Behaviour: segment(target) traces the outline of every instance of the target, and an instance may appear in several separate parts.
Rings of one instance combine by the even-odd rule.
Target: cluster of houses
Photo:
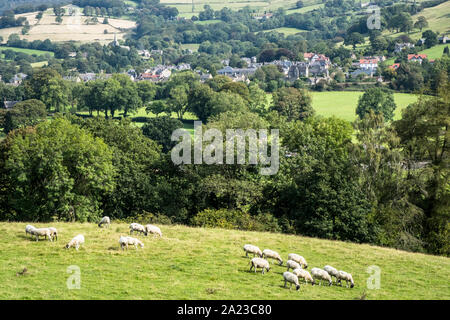
[[[425,54],[408,54],[407,58],[409,62],[415,62],[421,64],[422,64],[423,60],[427,59],[427,55]],[[400,67],[400,63],[395,63],[387,67],[390,68],[388,69],[394,70],[398,69]],[[433,60],[429,60],[430,63],[432,63],[435,61]]]

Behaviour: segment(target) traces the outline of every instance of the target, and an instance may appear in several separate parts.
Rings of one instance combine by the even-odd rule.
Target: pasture
[[[281,234],[217,229],[194,228],[177,225],[159,225],[163,233],[163,238],[138,236],[145,244],[145,248],[120,250],[118,240],[120,236],[128,234],[128,224],[116,224],[113,219],[110,229],[100,229],[95,223],[66,223],[32,224],[38,227],[54,225],[59,231],[58,241],[52,242],[45,240],[36,241],[27,237],[24,230],[27,223],[0,223],[0,240],[2,244],[2,253],[0,257],[0,299],[315,299],[360,299],[364,294],[366,299],[449,299],[450,258],[413,253],[379,247]],[[295,252],[303,255],[308,261],[308,270],[329,264],[352,273],[355,283],[354,289],[337,286],[302,285],[299,291],[284,289],[282,274],[287,268],[271,263],[271,271],[265,274],[249,272],[249,258],[245,257],[242,246],[247,243],[257,245],[261,249],[270,248],[279,252],[285,263],[288,253]],[[66,284],[70,274],[66,271],[69,266],[79,266],[81,280],[80,289],[68,289]],[[367,271],[368,266],[379,266],[380,272],[380,289],[367,289],[367,282],[370,275]],[[79,251],[62,247],[77,234],[84,234],[86,241]],[[17,274],[25,268],[27,272],[23,275]]]
[[[284,36],[294,35],[298,33],[306,32],[308,30],[296,29],[298,28],[283,27],[279,27],[281,28],[277,28],[263,31],[264,32],[276,32],[284,34]]]

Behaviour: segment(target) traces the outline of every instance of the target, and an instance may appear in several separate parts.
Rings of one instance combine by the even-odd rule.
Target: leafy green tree
[[[393,94],[389,92],[386,92],[379,88],[370,88],[359,98],[358,105],[356,109],[356,113],[361,119],[368,113],[372,110],[376,114],[382,114],[385,120],[389,121],[393,119],[394,113],[396,106],[394,99]]]
[[[422,33],[422,37],[425,38],[425,43],[426,48],[430,48],[438,44],[437,34],[431,30],[426,30],[426,31]]]
[[[177,143],[171,140],[171,136],[174,131],[179,128],[183,128],[183,123],[179,120],[164,116],[165,117],[150,118],[147,122],[142,128],[143,133],[145,136],[158,143],[162,146],[162,151],[165,153],[169,152]]]
[[[364,43],[364,39],[363,35],[357,32],[354,32],[347,35],[344,40],[344,44],[347,45],[352,45],[354,51],[356,49],[356,45]]]
[[[28,126],[32,126],[45,119],[47,115],[45,105],[39,100],[32,99],[17,103],[14,107],[6,112],[4,124],[4,132],[8,133],[13,130],[18,128]]]
[[[414,24],[414,28],[420,29],[420,32],[422,32],[422,29],[428,27],[428,22],[424,16],[419,16],[417,21]]]
[[[312,99],[306,90],[289,87],[291,88],[281,88],[276,91],[273,95],[273,104],[271,109],[276,111],[285,116],[290,120],[303,120],[313,115],[315,110],[312,107]]]
[[[100,203],[101,197],[113,191],[115,186],[114,179],[115,169],[112,163],[112,153],[109,147],[100,139],[95,138],[84,130],[64,119],[54,119],[53,121],[40,123],[34,128],[19,129],[7,136],[6,140],[2,145],[0,167],[2,179],[8,185],[8,192],[6,202],[12,219],[24,221],[49,221],[55,219],[65,221],[91,221],[96,220],[101,216]]]
[[[169,98],[167,101],[170,112],[174,112],[176,113],[179,120],[183,120],[183,115],[187,112],[189,107],[188,102],[188,90],[187,86],[183,85],[179,85],[171,89],[169,93]]]

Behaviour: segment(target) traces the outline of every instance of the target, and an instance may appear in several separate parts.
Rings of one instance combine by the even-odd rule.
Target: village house
[[[388,66],[388,69],[395,70],[396,70],[400,67],[400,63],[395,63],[392,65]]]
[[[396,53],[400,53],[402,50],[414,48],[415,46],[414,44],[408,43],[395,43],[395,47],[394,52]]]
[[[24,79],[25,80],[28,76],[29,75],[22,73],[18,73],[13,76],[13,78],[9,81],[14,85],[20,85]]]
[[[450,38],[446,36],[442,36],[438,37],[438,40],[440,44],[445,44],[450,42]]]
[[[217,71],[218,74],[221,75],[225,75],[230,77],[234,77],[243,75],[248,76],[255,73],[257,69],[256,67],[244,68],[233,68],[229,66],[226,67]]]
[[[425,54],[408,54],[408,61],[413,62],[419,62],[421,64],[423,60],[427,58],[427,55]]]
[[[4,100],[3,103],[3,108],[8,109],[10,109],[14,107],[14,105],[15,105],[19,102],[21,101],[10,101]]]

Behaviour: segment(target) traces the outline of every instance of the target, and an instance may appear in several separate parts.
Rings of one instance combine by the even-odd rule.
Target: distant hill
[[[55,4],[68,4],[72,2],[69,0],[0,0],[0,14],[7,10],[12,10],[17,8],[19,13],[35,11],[34,8],[40,5],[44,4],[50,7]]]

